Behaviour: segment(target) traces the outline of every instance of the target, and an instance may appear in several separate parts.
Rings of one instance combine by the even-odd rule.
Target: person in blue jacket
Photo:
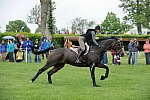
[[[28,38],[30,37],[27,37],[27,39],[24,43],[23,46],[26,51],[26,47],[27,49],[27,62],[30,62],[31,64],[32,60],[32,52],[31,48],[33,45],[32,41]],[[29,61],[29,59],[30,59],[30,60]]]
[[[6,59],[7,46],[7,45],[4,41],[3,39],[0,47],[0,52],[2,55],[2,60],[5,61]]]
[[[40,51],[46,50],[45,49],[46,43],[46,39],[44,39],[41,43],[40,47]],[[44,54],[42,54],[42,59],[44,59]]]
[[[51,42],[50,41],[46,39],[46,43],[45,48],[46,49],[50,48],[51,44]],[[49,53],[49,51],[45,53],[46,55],[46,59],[48,57]]]
[[[7,47],[9,58],[9,62],[14,62],[14,54],[13,56],[14,53],[15,45],[12,40],[9,40],[8,43]]]

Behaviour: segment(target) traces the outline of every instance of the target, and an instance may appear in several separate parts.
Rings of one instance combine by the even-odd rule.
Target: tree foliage
[[[27,17],[27,22],[29,23],[38,25],[39,28],[40,26],[41,13],[40,9],[41,11],[41,9],[40,5],[35,5],[34,8],[31,9],[30,13]]]
[[[121,23],[120,19],[115,16],[117,15],[112,12],[108,12],[108,13],[105,20],[103,21],[101,25],[102,27],[102,31],[104,31],[106,33],[123,33],[129,30],[131,26],[125,23]]]
[[[10,24],[6,25],[6,32],[30,32],[31,31],[27,26],[25,22],[21,20],[16,20],[14,21],[9,21],[9,23]]]
[[[77,18],[75,19],[73,19],[71,23],[71,28],[72,32],[76,32],[82,34],[84,33],[85,29],[87,29],[92,27],[96,24],[95,23],[94,21],[88,21],[87,19]]]
[[[119,7],[123,8],[123,11],[127,14],[124,19],[125,19],[129,21],[134,25],[138,27],[137,28],[139,34],[141,33],[141,29],[142,27],[146,28],[150,28],[150,0],[119,0],[122,2]]]
[[[49,2],[49,8],[48,19],[48,23],[47,21],[48,25],[48,28],[51,34],[54,34],[56,31],[56,26],[55,25],[56,21],[54,16],[52,15],[54,15],[54,11],[56,8],[55,2],[54,2],[51,0]]]

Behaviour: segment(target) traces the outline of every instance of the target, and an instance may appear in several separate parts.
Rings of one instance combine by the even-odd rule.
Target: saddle
[[[69,48],[71,49],[71,50],[78,54],[79,54],[80,46],[71,45],[73,46]],[[85,49],[86,47],[85,51],[84,55],[85,55],[89,52],[89,48],[90,48],[88,44],[86,42],[85,45]]]

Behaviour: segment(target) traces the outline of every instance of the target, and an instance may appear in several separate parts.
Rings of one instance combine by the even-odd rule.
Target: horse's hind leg
[[[51,85],[52,84],[51,75],[52,75],[65,66],[63,65],[65,64],[56,64],[58,65],[54,65],[54,67],[47,73],[48,75],[48,81]]]
[[[50,67],[47,63],[45,66],[44,66],[40,69],[39,70],[33,77],[32,80],[33,83],[35,80],[39,75]]]

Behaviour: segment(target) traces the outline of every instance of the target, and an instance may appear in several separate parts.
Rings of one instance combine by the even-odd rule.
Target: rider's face
[[[101,30],[96,30],[96,33],[99,33],[100,31]]]

